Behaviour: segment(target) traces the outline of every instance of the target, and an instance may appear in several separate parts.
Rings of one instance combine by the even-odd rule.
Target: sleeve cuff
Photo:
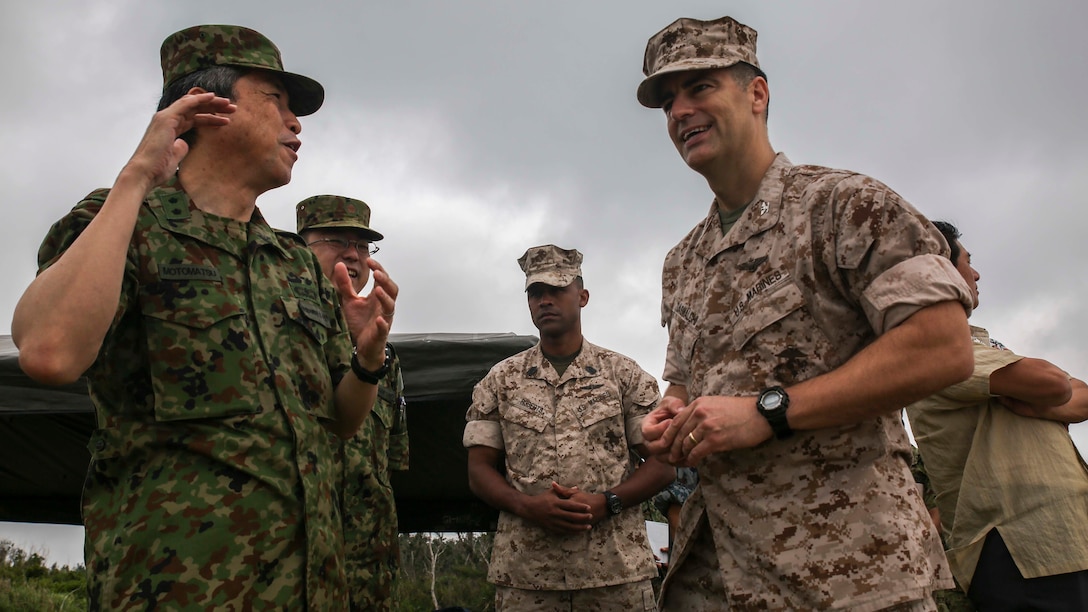
[[[502,434],[501,426],[498,422],[478,420],[467,422],[463,436],[463,445],[467,448],[473,446],[487,446],[501,450],[505,450],[504,440]]]
[[[862,296],[862,307],[874,331],[880,335],[895,327],[923,308],[945,301],[958,301],[963,305],[967,314],[971,314],[973,299],[965,282],[948,258],[936,254],[923,254],[903,261],[882,273],[867,287]]]

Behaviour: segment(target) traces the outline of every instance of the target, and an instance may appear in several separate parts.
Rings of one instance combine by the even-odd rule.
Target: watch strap
[[[382,365],[378,370],[372,372],[363,367],[358,360],[357,350],[353,348],[350,364],[352,370],[356,377],[365,383],[376,385],[387,375],[391,367],[392,360],[392,356],[387,346],[385,352],[385,360]]]
[[[620,514],[623,509],[622,501],[618,496],[609,490],[605,490],[603,494],[606,502],[606,507],[609,513],[614,516]]]
[[[787,416],[787,410],[789,406],[789,397],[785,390],[779,386],[773,386],[763,391],[760,395],[757,401],[757,408],[759,412],[768,422],[776,438],[781,440],[793,436],[793,429],[789,426]],[[764,398],[770,393],[775,393],[781,397],[781,403],[776,407],[772,409],[768,409],[764,407]]]

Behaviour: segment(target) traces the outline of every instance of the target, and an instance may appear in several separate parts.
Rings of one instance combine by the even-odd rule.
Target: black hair
[[[961,249],[959,239],[962,234],[953,224],[945,221],[933,221],[933,224],[944,237],[950,246],[950,258],[954,264],[958,262]]]
[[[728,68],[729,73],[737,85],[744,89],[748,87],[756,77],[762,77],[767,80],[766,74],[760,69],[752,65],[745,62],[740,62]],[[765,124],[769,116],[769,98],[765,109],[764,118]]]
[[[246,70],[230,66],[212,66],[180,77],[169,84],[164,88],[157,110],[163,110],[184,96],[193,88],[199,88],[235,100],[235,86],[238,80],[245,74]],[[191,147],[196,133],[190,130],[180,136]]]

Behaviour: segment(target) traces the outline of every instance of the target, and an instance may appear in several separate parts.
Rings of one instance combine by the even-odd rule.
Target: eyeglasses
[[[377,245],[371,244],[365,240],[348,240],[333,238],[321,238],[308,243],[307,246],[312,246],[319,243],[328,245],[342,252],[355,247],[360,253],[364,252],[374,256],[381,249]]]

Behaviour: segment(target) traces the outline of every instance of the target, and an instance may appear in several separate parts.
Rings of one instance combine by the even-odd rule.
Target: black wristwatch
[[[385,359],[382,365],[376,371],[372,372],[364,368],[357,359],[357,349],[353,349],[350,365],[353,372],[362,382],[376,385],[386,376],[390,369],[392,364],[392,355],[387,345],[384,351]]]
[[[603,492],[606,503],[606,507],[609,513],[614,516],[620,514],[623,509],[622,501],[619,497],[610,491],[607,490]]]
[[[774,386],[762,391],[757,400],[757,410],[769,423],[777,439],[785,439],[791,437],[793,432],[788,423],[786,414],[789,406],[789,396],[781,386]]]

